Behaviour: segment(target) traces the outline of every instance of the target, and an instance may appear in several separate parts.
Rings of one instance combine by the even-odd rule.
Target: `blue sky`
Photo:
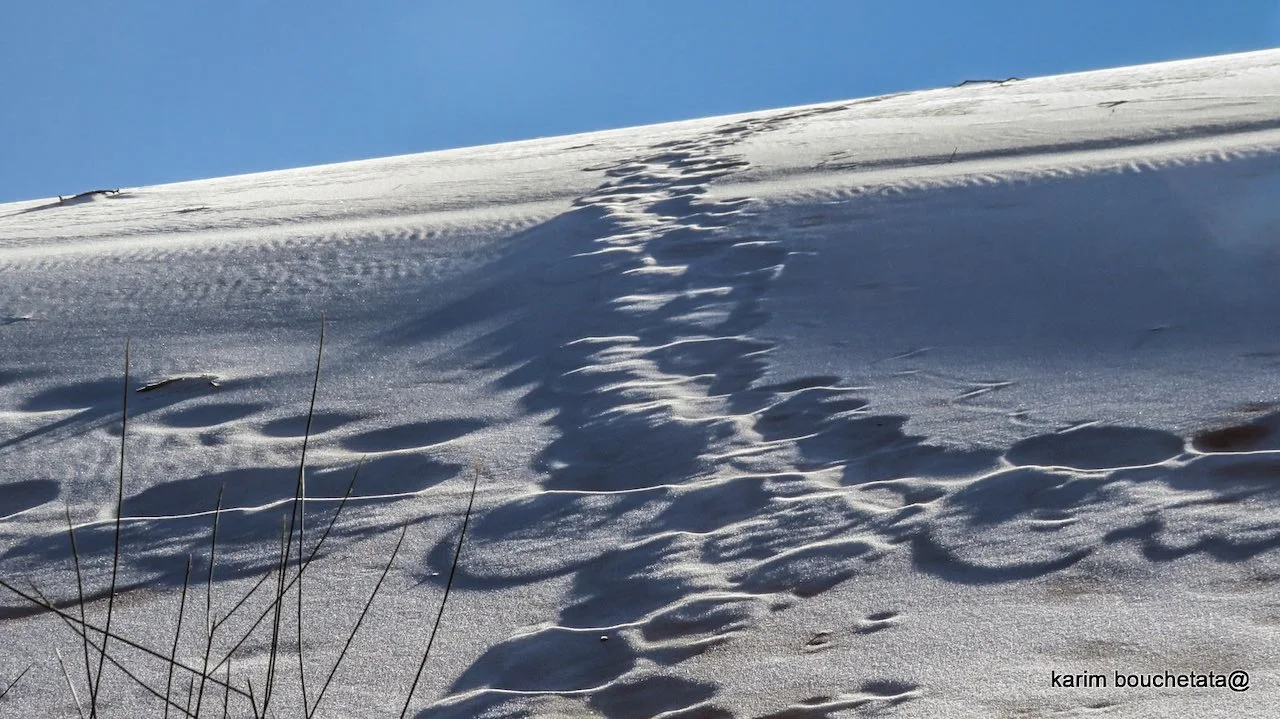
[[[968,78],[1039,75],[1272,47],[1280,44],[1280,0],[969,0],[714,0],[440,0],[356,2],[271,0],[64,2],[5,1],[0,9],[0,202],[68,194],[92,188],[142,185],[634,125],[946,85]]]

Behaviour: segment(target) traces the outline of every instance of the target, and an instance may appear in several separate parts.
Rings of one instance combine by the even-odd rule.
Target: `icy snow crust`
[[[355,495],[305,585],[308,680],[328,671],[405,522],[408,539],[321,715],[397,716],[443,592],[475,464],[482,466],[479,492],[444,624],[412,706],[419,716],[724,717],[1273,716],[1280,688],[1280,51],[1260,53],[920,92],[657,126],[154,187],[60,203],[55,199],[0,206],[0,577],[69,602],[76,595],[63,514],[69,504],[98,619],[110,564],[124,340],[133,342],[119,633],[168,653],[187,554],[195,555],[186,622],[201,628],[212,507],[224,486],[213,608],[223,613],[272,563],[293,492],[322,312],[328,329],[308,466],[308,533],[324,525],[362,458]],[[74,716],[54,650],[80,657],[79,641],[59,620],[0,595],[0,686],[34,663],[0,709],[16,716]],[[1250,672],[1251,690],[1053,688],[1050,673],[1233,672]],[[161,705],[118,674],[106,675],[106,716],[154,715]],[[232,678],[261,686],[268,646],[255,639],[234,655]],[[286,627],[279,713],[296,704],[296,629]],[[204,641],[189,637],[179,657],[198,665]],[[162,687],[164,666],[136,659],[141,672]]]

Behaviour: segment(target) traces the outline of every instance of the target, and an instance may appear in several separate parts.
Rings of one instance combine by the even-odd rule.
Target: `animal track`
[[[804,377],[772,385],[764,385],[759,388],[761,391],[785,394],[811,389],[826,388],[832,388],[838,386],[840,382],[840,377],[827,375]]]
[[[803,650],[807,652],[815,652],[830,648],[834,641],[834,637],[830,632],[822,631],[814,634],[805,642]]]
[[[117,407],[120,403],[121,383],[120,378],[106,378],[98,380],[77,383],[63,387],[56,387],[41,391],[21,402],[20,409],[30,412],[44,412],[70,410],[81,410],[112,403]]]
[[[156,421],[172,428],[198,428],[211,427],[244,419],[265,409],[268,406],[260,403],[220,403],[216,404],[207,404],[176,411],[171,411],[161,415]]]
[[[868,634],[888,629],[894,626],[898,623],[898,613],[891,611],[884,611],[871,614],[861,621],[856,624],[855,631],[860,634]]]
[[[0,521],[17,514],[50,502],[57,498],[60,492],[58,483],[50,480],[24,480],[6,484],[0,484]]]
[[[919,686],[912,682],[894,679],[872,680],[863,684],[861,688],[862,692],[875,698],[887,700],[891,703],[899,703],[915,697],[919,691]]]
[[[341,443],[349,451],[377,453],[412,449],[423,449],[458,439],[487,426],[487,422],[477,419],[460,418],[414,423],[389,428],[372,430],[343,439]]]
[[[875,514],[834,497],[809,502],[781,503],[778,498],[815,492],[815,486],[791,466],[795,456],[827,446],[831,463],[902,436],[896,423],[877,431],[856,423],[867,405],[834,377],[806,377],[759,387],[773,343],[750,334],[768,319],[761,300],[790,257],[784,245],[735,225],[752,220],[750,198],[706,201],[709,183],[747,166],[725,151],[736,142],[794,119],[840,108],[819,108],[780,118],[733,122],[706,136],[663,143],[636,159],[607,169],[608,181],[573,204],[599,229],[586,240],[596,248],[571,255],[600,295],[595,313],[577,319],[585,330],[551,350],[543,387],[531,394],[531,408],[556,410],[549,423],[560,433],[537,460],[546,494],[509,502],[475,518],[469,582],[489,582],[484,566],[493,561],[503,581],[511,581],[503,542],[531,542],[550,549],[547,557],[575,557],[608,527],[590,522],[592,505],[606,503],[609,516],[637,517],[627,534],[635,539],[594,557],[579,557],[585,568],[534,558],[515,573],[532,578],[570,571],[573,585],[555,623],[565,628],[639,627],[637,655],[670,665],[723,642],[763,613],[827,590],[858,573],[882,552],[875,542],[849,534]],[[497,675],[465,674],[453,691],[481,686],[508,687],[531,667],[562,661],[552,650],[531,644],[496,646],[472,668],[503,667]],[[627,683],[632,665],[604,663],[590,681]],[[568,676],[544,684],[562,690],[588,682]],[[446,561],[447,546],[432,550],[433,563]],[[776,468],[752,476],[753,466]],[[361,447],[378,444],[361,435]],[[670,534],[673,527],[697,534]]]
[[[1170,459],[1182,453],[1185,444],[1181,438],[1167,432],[1142,428],[1093,425],[1065,432],[1038,435],[1017,443],[1008,450],[1006,457],[1012,464],[1069,467],[1074,469],[1095,470],[1154,464]]]
[[[859,710],[859,713],[878,714],[881,710],[895,706],[918,697],[920,693],[918,685],[900,680],[874,680],[863,684],[858,692],[834,697],[828,696],[815,696],[797,703],[781,711],[760,717],[760,719],[833,719],[836,715],[845,716],[848,710]]]
[[[308,419],[306,415],[297,415],[270,421],[261,428],[261,433],[266,436],[281,438],[302,438],[306,432]],[[316,412],[311,419],[310,431],[313,436],[333,431],[347,424],[363,419],[363,415],[337,412]]]
[[[1274,428],[1267,424],[1252,423],[1220,428],[1200,433],[1193,438],[1191,446],[1202,452],[1242,452],[1275,448],[1276,443],[1267,441],[1274,436]]]

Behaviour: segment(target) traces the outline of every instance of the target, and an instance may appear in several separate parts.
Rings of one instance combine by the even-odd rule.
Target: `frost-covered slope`
[[[307,579],[303,652],[318,683],[338,653],[404,523],[406,542],[325,706],[337,716],[398,715],[443,592],[476,463],[483,471],[445,622],[411,707],[427,716],[816,717],[878,712],[900,716],[1265,716],[1279,697],[1280,349],[1280,209],[1280,51],[1056,77],[994,83],[656,126],[0,207],[0,578],[24,586],[28,577],[63,602],[76,596],[63,510],[69,504],[91,590],[102,592],[111,562],[124,338],[132,350],[119,633],[168,654],[188,553],[204,578],[214,503],[223,492],[213,611],[224,614],[274,561],[282,514],[290,510],[323,311],[327,318],[322,377],[308,454],[308,545],[363,460],[353,499]],[[25,715],[75,712],[53,649],[75,658],[80,643],[59,620],[0,596],[0,685],[35,664],[0,707]],[[1250,672],[1251,689],[1065,689],[1051,685],[1052,673],[1234,672]],[[154,714],[159,703],[109,671],[106,715]],[[233,685],[263,687],[269,646],[257,637],[234,654]],[[288,663],[275,707],[297,702],[296,628],[285,627]],[[204,640],[182,641],[179,659],[198,666]],[[203,626],[203,578],[185,620]],[[165,667],[135,660],[160,687]]]

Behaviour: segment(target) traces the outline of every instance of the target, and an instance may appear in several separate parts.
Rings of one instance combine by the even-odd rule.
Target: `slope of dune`
[[[206,602],[218,618],[276,564],[282,518],[291,512],[323,317],[325,332],[318,396],[307,442],[305,546],[313,546],[360,464],[355,490],[303,584],[304,628],[284,622],[275,713],[297,712],[299,635],[313,701],[405,526],[404,543],[327,696],[321,716],[398,716],[444,593],[474,477],[478,487],[447,609],[409,710],[419,716],[787,717],[1268,716],[1280,696],[1280,427],[1280,50],[1061,76],[996,82],[663,125],[0,206],[0,578],[75,608],[77,588],[64,513],[73,520],[92,623],[102,624],[113,555],[122,398],[129,400],[120,563],[113,632],[169,656],[188,560],[192,579],[176,656],[188,667],[202,664]],[[31,667],[0,705],[15,716],[75,716],[58,651],[83,702],[87,692],[80,639],[58,618],[0,592],[0,688]],[[100,716],[152,716],[162,704],[109,664]],[[255,634],[221,667],[237,690],[264,687],[271,636]],[[1224,675],[1247,671],[1247,688],[1115,687],[1115,675]],[[163,689],[167,665],[117,641],[114,657]],[[216,570],[206,593],[214,505],[220,501]],[[1060,687],[1060,674],[1106,676],[1107,686]],[[228,655],[239,625],[229,621],[213,654]],[[249,703],[233,691],[232,715],[248,715]],[[185,696],[191,673],[178,671],[176,696]],[[221,693],[200,714],[221,716]]]

